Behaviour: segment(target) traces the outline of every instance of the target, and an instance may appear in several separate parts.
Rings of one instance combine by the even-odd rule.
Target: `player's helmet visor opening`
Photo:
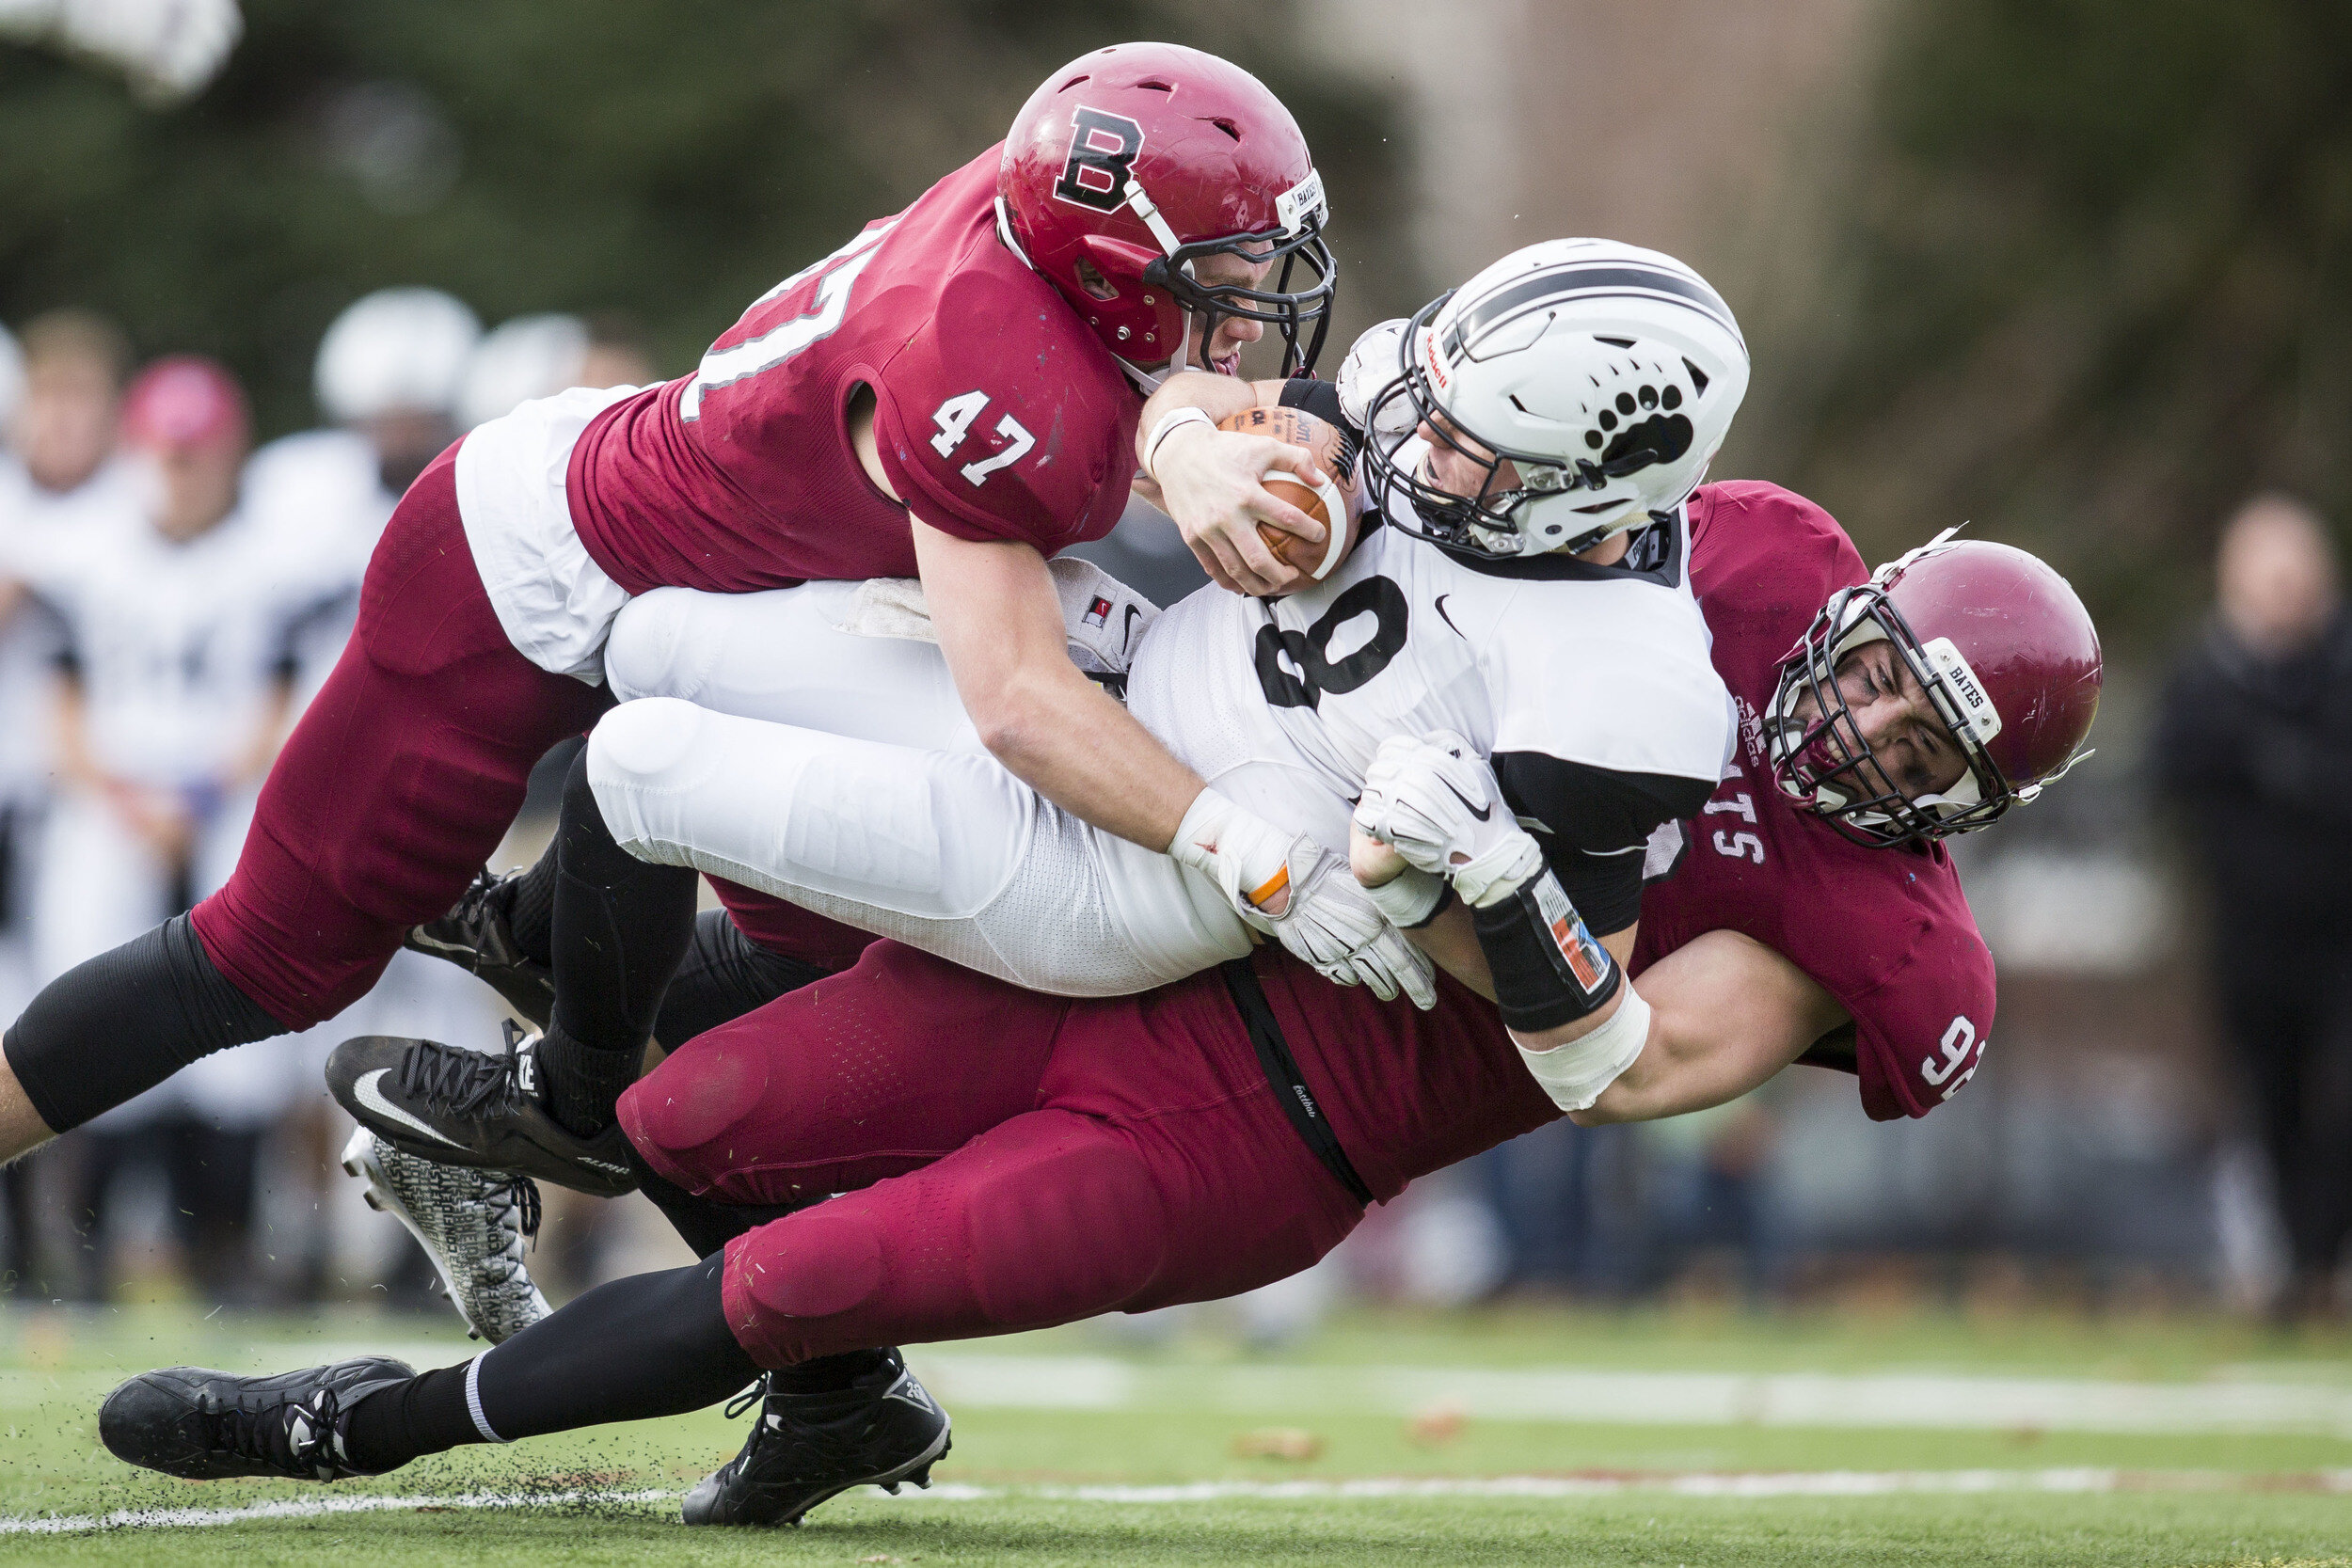
[[[1312,372],[1325,343],[1336,286],[1337,262],[1323,236],[1320,213],[1302,217],[1298,231],[1235,235],[1181,245],[1170,254],[1154,259],[1145,265],[1141,277],[1146,285],[1164,288],[1184,311],[1200,316],[1202,352],[1223,317],[1248,320],[1275,327],[1285,344],[1280,376]],[[1206,257],[1231,254],[1253,268],[1279,263],[1271,290],[1243,283],[1209,284],[1197,278],[1195,263]],[[1291,285],[1302,263],[1312,278],[1311,285],[1295,290]]]
[[[1367,414],[1368,430],[1406,425],[1392,405],[1406,399],[1414,425],[1431,431],[1436,440],[1466,460],[1481,477],[1478,491],[1467,497],[1438,486],[1430,478],[1395,459],[1410,443],[1366,442],[1363,462],[1383,490],[1407,498],[1422,526],[1392,516],[1388,521],[1443,548],[1488,557],[1526,552],[1534,538],[1519,515],[1534,502],[1582,489],[1599,490],[1613,480],[1679,456],[1689,444],[1670,451],[1644,443],[1599,462],[1579,459],[1564,464],[1558,455],[1516,451],[1492,440],[1447,410],[1416,348],[1454,292],[1450,290],[1417,311],[1400,338],[1400,374],[1375,398]],[[1597,515],[1594,527],[1547,549],[1570,555],[1587,549],[1625,528],[1626,500],[1613,499],[1586,509]],[[1517,470],[1518,483],[1504,487],[1499,483],[1505,464]],[[1494,547],[1494,539],[1517,540],[1518,549],[1506,552]],[[1652,511],[1644,521],[1667,519],[1671,513]]]
[[[1766,723],[1777,785],[1791,799],[1824,817],[1847,839],[1871,847],[1920,844],[1986,827],[2039,788],[2014,789],[1974,733],[1949,674],[1933,660],[1883,584],[1875,581],[1839,591],[1820,611],[1783,670]],[[1839,667],[1857,650],[1879,640],[1888,642],[1925,692],[1966,764],[1962,779],[1943,793],[1906,798],[1866,738],[1838,679]],[[1812,697],[1812,714],[1800,720],[1796,707],[1806,693]]]

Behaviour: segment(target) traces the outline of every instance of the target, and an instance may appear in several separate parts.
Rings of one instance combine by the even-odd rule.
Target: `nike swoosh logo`
[[[1125,608],[1125,615],[1122,629],[1122,654],[1132,646],[1132,636],[1134,625],[1140,615],[1140,607],[1131,601]]]
[[[411,942],[440,952],[471,956],[473,949],[463,944],[444,942],[425,934],[421,927],[412,927],[408,935]]]
[[[1481,807],[1474,805],[1448,782],[1441,779],[1440,782],[1454,798],[1480,822],[1489,821],[1493,806]]]
[[[451,1139],[384,1097],[378,1084],[391,1069],[383,1068],[364,1074],[354,1084],[353,1098],[364,1108],[375,1115],[446,1146],[463,1149],[466,1146]]]
[[[1434,602],[1434,606],[1450,629],[1454,629],[1457,636],[1465,636],[1452,621],[1445,608],[1445,602],[1451,594],[1440,594]]]

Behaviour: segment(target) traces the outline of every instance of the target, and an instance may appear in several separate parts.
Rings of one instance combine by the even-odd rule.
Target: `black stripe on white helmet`
[[[1694,271],[1664,254],[1608,240],[1549,241],[1513,253],[1418,311],[1400,340],[1396,375],[1371,402],[1367,429],[1414,427],[1416,434],[1398,443],[1369,442],[1364,461],[1390,522],[1446,547],[1503,556],[1584,549],[1671,512],[1698,485],[1728,430],[1749,382],[1749,356],[1730,308]],[[1437,443],[1468,461],[1446,466],[1479,482],[1470,492],[1433,481],[1430,457]]]

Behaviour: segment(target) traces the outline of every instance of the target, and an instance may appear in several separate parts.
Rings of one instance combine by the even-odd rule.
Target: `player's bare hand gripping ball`
[[[1269,493],[1263,480],[1268,473],[1285,473],[1308,489],[1331,477],[1318,471],[1311,451],[1285,440],[1222,430],[1203,417],[1160,432],[1149,453],[1148,470],[1159,486],[1164,506],[1210,578],[1231,592],[1258,595],[1294,592],[1310,581],[1305,572],[1279,560],[1261,531],[1261,524],[1320,547],[1328,532],[1300,508]]]

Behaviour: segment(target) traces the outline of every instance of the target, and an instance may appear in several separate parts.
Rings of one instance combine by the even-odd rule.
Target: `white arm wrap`
[[[1367,890],[1373,903],[1391,923],[1405,931],[1420,926],[1429,919],[1442,898],[1447,885],[1442,878],[1408,865],[1394,879]]]
[[[1518,1048],[1529,1069],[1557,1106],[1570,1112],[1585,1110],[1637,1059],[1647,1039],[1652,1011],[1628,978],[1620,983],[1620,1000],[1614,1012],[1599,1026],[1572,1042],[1543,1052]]]
[[[1217,423],[1201,408],[1186,405],[1170,410],[1154,424],[1144,445],[1142,470],[1157,483],[1154,464],[1161,446],[1171,433],[1188,423],[1199,423],[1214,430]]]

